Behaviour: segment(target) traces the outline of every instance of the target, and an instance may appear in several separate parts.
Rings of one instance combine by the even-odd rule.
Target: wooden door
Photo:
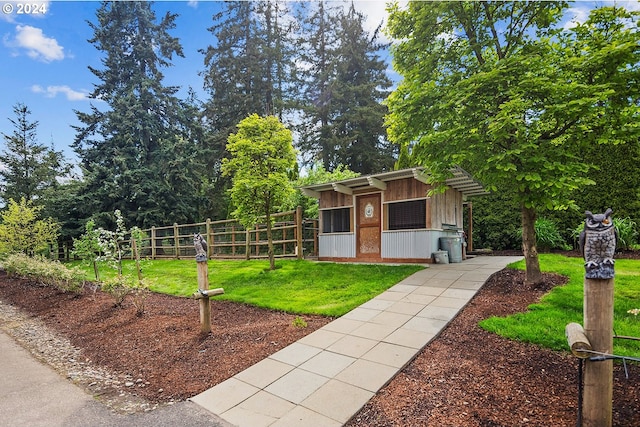
[[[379,260],[381,253],[381,194],[371,194],[357,197],[356,201],[357,211],[357,221],[356,225],[357,235],[357,246],[356,257],[359,259],[368,259]]]

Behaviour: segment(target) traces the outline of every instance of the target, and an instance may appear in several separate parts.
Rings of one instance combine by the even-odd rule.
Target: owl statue
[[[616,231],[611,216],[613,212],[612,209],[607,209],[604,214],[593,214],[589,211],[585,211],[585,226],[579,237],[580,250],[585,259],[585,277],[591,279],[609,279],[614,277],[614,257],[617,239]]]
[[[206,261],[207,257],[208,257],[207,252],[207,244],[204,238],[197,232],[194,236],[194,245],[196,252],[196,261]]]

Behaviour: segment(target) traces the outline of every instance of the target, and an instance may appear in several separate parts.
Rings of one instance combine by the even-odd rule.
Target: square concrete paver
[[[361,357],[363,359],[398,368],[400,368],[407,364],[417,353],[418,349],[401,346],[399,345],[381,342],[364,355]]]
[[[454,308],[459,309],[463,307],[468,303],[469,299],[449,298],[450,297],[438,296],[430,305],[434,306],[443,307]]]
[[[459,310],[457,308],[441,307],[430,305],[416,315],[419,317],[426,317],[434,319],[442,320],[447,321],[451,320],[457,314]]]
[[[386,342],[420,350],[430,341],[431,341],[436,334],[432,332],[424,332],[402,328],[395,331],[384,339],[384,342]]]
[[[322,349],[326,349],[326,348],[340,339],[346,335],[343,333],[335,332],[328,330],[323,329],[319,329],[297,341],[299,343]]]
[[[338,341],[329,347],[327,350],[352,357],[357,358],[361,357],[378,343],[379,341],[348,335]]]
[[[379,324],[375,323],[366,323],[349,334],[351,335],[366,338],[374,340],[381,341],[395,330],[398,328],[392,325]]]
[[[222,414],[222,418],[240,427],[266,427],[273,423],[288,412],[295,408],[296,405],[292,403],[266,392],[260,391],[243,402],[239,405]]]
[[[397,374],[397,368],[368,360],[358,359],[334,378],[338,380],[364,389],[375,393],[387,383],[391,379]]]
[[[338,421],[337,421],[301,406],[296,406],[296,407],[269,427],[340,427],[344,424]]]
[[[231,378],[191,398],[193,402],[216,414],[221,414],[242,402],[259,391],[259,389],[235,378]]]
[[[297,366],[303,363],[322,351],[318,348],[295,342],[270,356],[271,359],[274,359],[290,365]]]
[[[404,324],[402,328],[406,329],[435,334],[439,333],[442,328],[449,322],[445,320],[435,319],[424,317],[415,317]]]
[[[386,311],[394,312],[397,313],[410,315],[414,315],[421,311],[425,306],[425,304],[419,304],[399,301],[389,307]]]
[[[356,360],[355,358],[327,351],[323,351],[306,362],[299,366],[300,368],[326,377],[332,378]]]
[[[254,386],[262,389],[292,370],[295,366],[273,359],[267,358],[239,373],[234,377],[240,380]]]
[[[391,326],[396,328],[400,327],[414,316],[410,315],[385,311],[370,320],[369,323]]]
[[[344,315],[343,318],[348,319],[362,321],[367,321],[379,314],[383,310],[379,309],[371,309],[367,308],[357,307]]]
[[[322,327],[320,330],[326,330],[340,333],[347,334],[354,330],[366,322],[363,321],[350,319],[342,317],[337,319]]]
[[[329,380],[329,378],[307,371],[300,369],[295,369],[265,388],[266,391],[296,404],[299,404],[310,395]]]
[[[334,380],[329,381],[305,400],[301,405],[337,421],[344,423],[350,419],[353,415],[359,411],[374,394],[374,393],[355,386]]]

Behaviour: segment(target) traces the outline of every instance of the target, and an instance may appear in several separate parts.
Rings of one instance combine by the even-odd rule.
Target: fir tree
[[[175,27],[176,15],[168,13],[158,22],[149,2],[103,2],[97,12],[97,23],[89,23],[95,36],[88,41],[104,54],[101,69],[89,67],[91,71],[100,81],[91,94],[91,98],[105,102],[109,107],[103,112],[93,105],[90,113],[76,112],[83,126],[78,126],[74,147],[80,157],[85,179],[84,191],[91,210],[98,219],[98,224],[107,226],[112,212],[119,208],[129,223],[145,227],[152,225],[195,220],[197,208],[193,193],[195,166],[185,157],[176,157],[188,153],[188,157],[200,147],[188,137],[195,122],[185,111],[186,105],[175,96],[178,88],[163,85],[162,69],[170,66],[173,55],[184,56],[179,40],[168,33]],[[166,171],[171,164],[181,167],[186,180],[180,182]],[[185,148],[190,142],[193,146]]]
[[[68,173],[70,168],[61,152],[56,151],[38,142],[37,133],[38,121],[30,121],[31,112],[25,104],[17,103],[13,108],[15,119],[9,119],[14,128],[13,133],[9,134],[2,133],[5,144],[5,148],[0,155],[0,162],[3,166],[0,170],[0,196],[6,204],[10,199],[17,200],[25,199],[30,202],[44,203],[43,196],[47,190],[58,187],[58,178]]]

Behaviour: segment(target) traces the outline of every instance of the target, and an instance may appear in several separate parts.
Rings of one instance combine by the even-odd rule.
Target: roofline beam
[[[351,188],[347,187],[344,185],[336,183],[332,183],[332,188],[333,186],[334,191],[348,195],[353,195],[353,191]]]
[[[320,197],[320,192],[316,191],[306,188],[300,188],[301,191],[305,196],[314,198],[319,199]]]
[[[367,177],[367,178],[369,185],[373,187],[384,191],[387,187],[386,183],[374,177],[369,176],[371,177]]]
[[[416,168],[412,169],[414,179],[425,184],[429,184],[427,176],[420,170]]]

